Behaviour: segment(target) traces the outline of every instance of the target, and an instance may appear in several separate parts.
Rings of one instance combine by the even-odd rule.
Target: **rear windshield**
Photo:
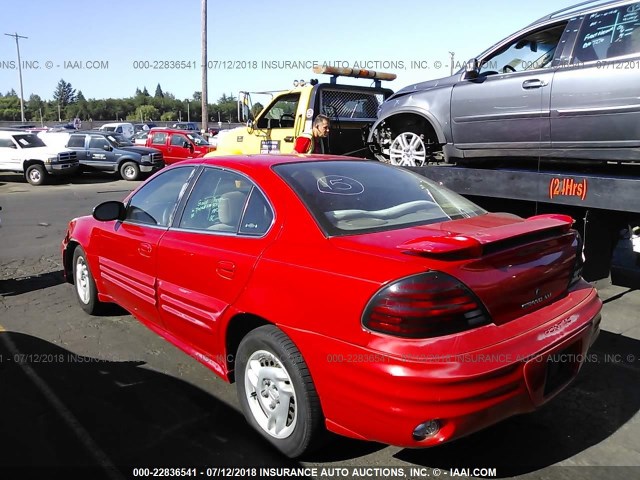
[[[327,236],[334,236],[396,229],[486,214],[485,210],[457,194],[424,177],[405,169],[394,167],[374,161],[324,161],[276,165],[274,169],[295,191]]]

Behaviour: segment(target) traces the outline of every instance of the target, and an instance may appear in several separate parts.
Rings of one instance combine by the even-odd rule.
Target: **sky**
[[[542,0],[516,3],[511,0],[386,0],[338,0],[308,1],[270,0],[218,1],[208,0],[208,101],[213,104],[223,94],[236,96],[239,91],[265,91],[289,89],[295,80],[328,79],[311,71],[314,63],[397,73],[397,79],[384,85],[395,91],[413,83],[449,76],[452,51],[456,62],[463,62],[477,55],[505,37],[547,14],[574,4],[577,0]],[[91,0],[0,0],[2,33],[29,37],[19,40],[25,102],[32,93],[51,101],[57,83],[62,78],[87,98],[124,98],[134,96],[136,88],[146,88],[152,96],[158,84],[179,99],[190,99],[195,91],[201,91],[201,0],[111,0],[107,2]],[[21,94],[15,37],[0,35],[0,92],[4,94],[12,89]],[[369,81],[350,79],[341,83],[360,83]]]

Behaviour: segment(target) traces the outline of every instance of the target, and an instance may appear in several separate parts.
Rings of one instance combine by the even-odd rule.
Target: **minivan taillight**
[[[490,318],[485,308],[472,292],[460,281],[445,273],[434,271],[424,273],[404,278],[385,286],[372,297],[364,311],[362,321],[364,327],[373,331],[406,338],[426,338],[442,336],[469,330],[490,323]]]

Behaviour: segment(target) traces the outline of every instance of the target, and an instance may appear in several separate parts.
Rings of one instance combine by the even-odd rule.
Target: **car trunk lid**
[[[578,238],[576,232],[571,230],[572,218],[561,215],[540,215],[525,220],[509,214],[489,214],[481,216],[394,231],[394,236],[384,232],[334,239],[346,247],[349,242],[357,242],[360,248],[376,249],[375,245],[387,250],[395,250],[403,257],[412,256],[420,264],[430,269],[442,271],[454,276],[467,285],[486,307],[494,323],[502,324],[538,309],[565,295],[576,266],[576,253],[578,249]]]

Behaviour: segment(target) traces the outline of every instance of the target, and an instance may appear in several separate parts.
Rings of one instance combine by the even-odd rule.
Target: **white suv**
[[[37,135],[19,130],[0,130],[0,171],[8,171],[24,174],[27,181],[33,185],[40,185],[44,183],[48,175],[59,175],[72,174],[78,170],[79,164],[76,153],[69,150],[52,149],[46,146]]]

